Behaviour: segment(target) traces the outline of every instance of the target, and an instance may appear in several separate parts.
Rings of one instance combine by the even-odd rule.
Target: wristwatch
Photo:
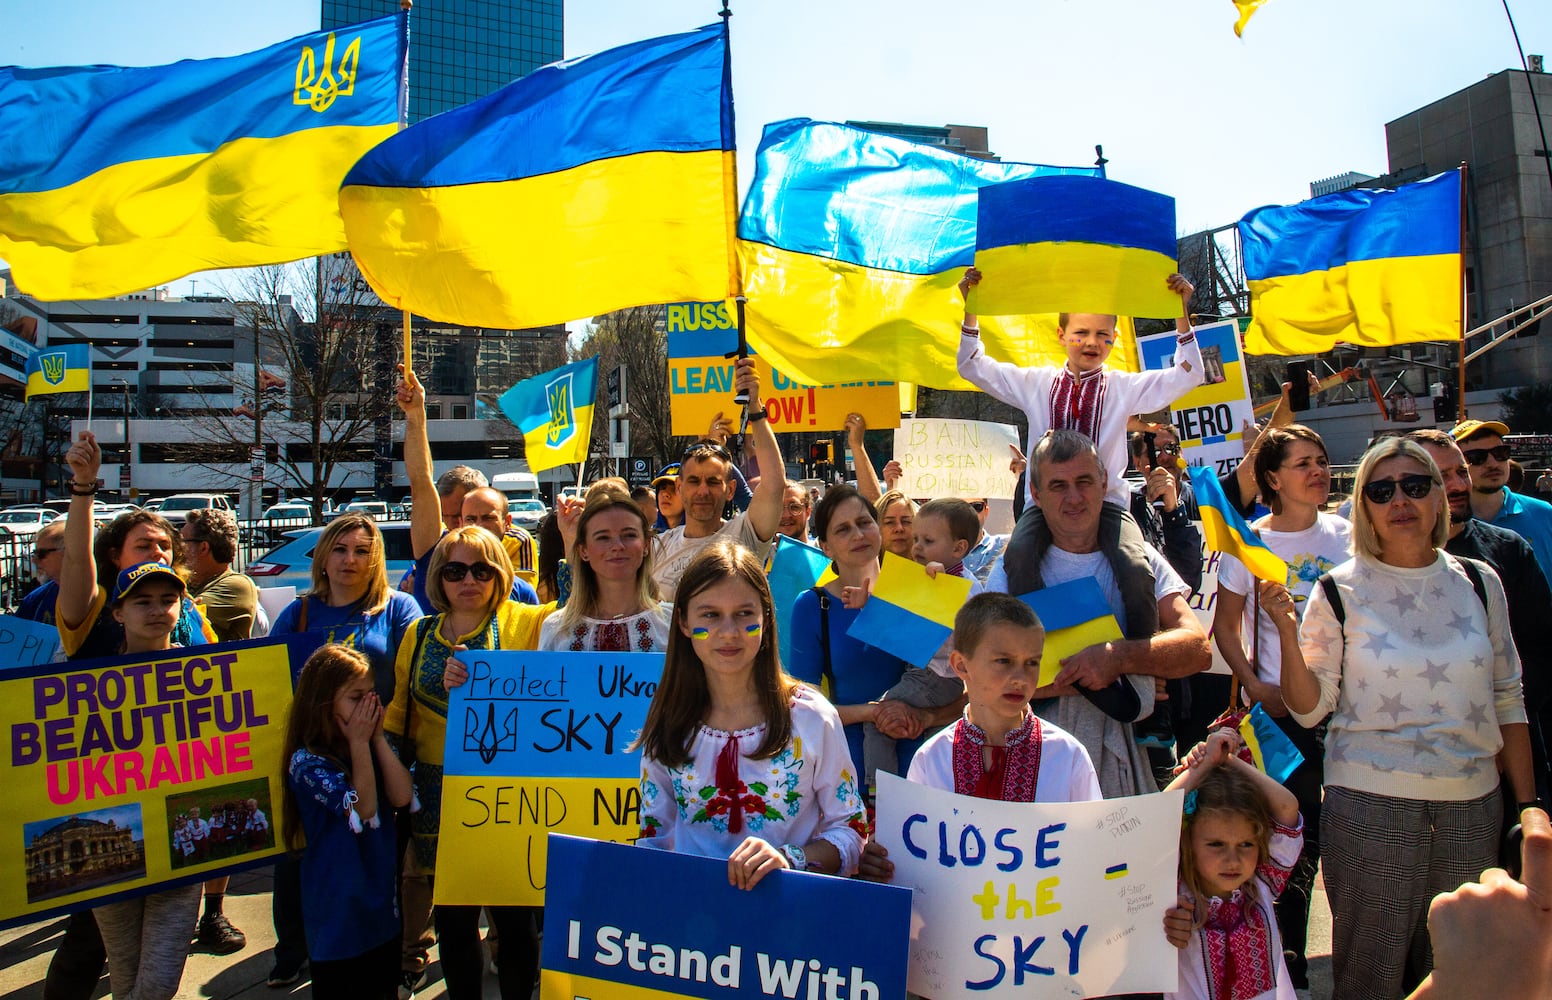
[[[799,871],[810,871],[804,848],[796,845],[789,844],[781,846],[777,849],[787,861],[790,868]]]
[[[752,423],[764,420],[768,417],[768,409],[764,407],[760,409],[747,411],[746,416],[747,421]]]

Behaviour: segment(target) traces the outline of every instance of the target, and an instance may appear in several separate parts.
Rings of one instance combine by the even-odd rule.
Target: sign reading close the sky
[[[1011,803],[961,796],[882,773],[878,775],[877,839],[895,866],[894,883],[913,888],[909,990],[939,1000],[983,996],[994,990],[1016,995],[1094,997],[1121,993],[1175,991],[1178,981],[1178,952],[1163,935],[1163,915],[1176,899],[1178,845],[1183,795],[1179,791],[1092,802],[1051,804]]]

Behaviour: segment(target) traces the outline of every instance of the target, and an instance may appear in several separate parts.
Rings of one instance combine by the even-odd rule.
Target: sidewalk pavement
[[[271,869],[265,868],[232,876],[223,907],[230,921],[247,936],[247,947],[233,954],[220,956],[198,951],[191,952],[177,997],[184,1000],[310,1000],[312,992],[305,980],[287,989],[266,987],[275,939],[271,919]],[[48,963],[64,931],[66,919],[61,917],[0,932],[0,1000],[41,1000]],[[1322,880],[1318,880],[1311,916],[1310,941],[1312,1000],[1329,1000],[1331,993],[1330,966],[1330,917]],[[446,997],[435,949],[426,985],[415,997],[430,1000]],[[486,1000],[500,1000],[495,976],[485,976]],[[104,976],[95,997],[108,997],[108,979]]]

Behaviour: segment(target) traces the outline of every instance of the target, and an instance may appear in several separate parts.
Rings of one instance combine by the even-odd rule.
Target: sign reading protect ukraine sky
[[[741,1000],[894,1000],[905,995],[906,951],[910,935],[911,893],[904,888],[784,870],[773,872],[748,892],[728,885],[727,861],[555,835],[550,842],[551,889],[547,895],[540,992],[543,997],[603,1000]]]
[[[677,435],[704,435],[717,411],[732,420],[739,409],[734,403],[734,358],[737,342],[734,307],[727,302],[684,303],[666,305],[672,432]],[[893,381],[861,381],[820,385],[806,384],[778,371],[751,349],[760,379],[761,392],[774,432],[843,430],[848,413],[861,412],[870,429],[893,428],[900,424],[899,390]]]
[[[995,995],[1042,997],[1092,997],[1139,992],[1174,992],[1178,985],[1178,952],[1164,936],[1163,915],[1176,899],[1178,849],[1183,793],[1176,791],[1127,798],[1075,803],[1010,803],[959,795],[878,773],[877,839],[895,866],[894,885],[913,888],[909,990],[939,1000]]]
[[[546,843],[550,831],[634,842],[640,831],[640,752],[630,749],[641,729],[662,672],[662,653],[557,653],[472,650],[462,654],[470,679],[449,694],[435,902],[446,905],[543,905],[546,891]]]
[[[1180,439],[1184,459],[1190,464],[1208,466],[1218,475],[1230,474],[1243,457],[1243,421],[1253,419],[1253,406],[1236,322],[1232,320],[1198,327],[1195,331],[1206,371],[1203,383],[1182,396],[1170,408],[1171,420]],[[1174,332],[1137,338],[1144,372],[1173,368],[1177,337]]]

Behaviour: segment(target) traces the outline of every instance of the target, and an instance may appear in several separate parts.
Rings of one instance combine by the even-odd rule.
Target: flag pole
[[[400,91],[400,108],[398,130],[402,131],[407,127],[408,101],[408,69],[409,13],[413,6],[413,0],[400,0],[399,7],[401,11],[401,43],[403,47],[404,65]],[[402,346],[403,364],[406,372],[413,371],[412,336],[412,316],[410,310],[402,309]]]
[[[1458,168],[1460,203],[1460,311],[1460,334],[1458,340],[1458,379],[1459,385],[1457,411],[1457,421],[1466,419],[1466,356],[1465,333],[1468,328],[1467,317],[1466,261],[1467,239],[1467,163],[1463,160]]]
[[[743,290],[741,270],[736,251],[737,186],[736,141],[725,192],[726,216],[733,230],[728,235],[729,268],[735,279],[736,291],[734,299],[736,310],[737,358],[742,359],[749,357],[749,351],[746,333],[745,309],[747,300]],[[729,0],[723,0],[719,16],[723,20],[724,56],[724,88],[727,96],[723,106],[728,117],[725,130],[730,136],[734,131],[731,86],[730,20],[732,16]],[[735,393],[734,402],[745,411],[741,424],[746,424],[750,400],[747,393],[741,390]]]

